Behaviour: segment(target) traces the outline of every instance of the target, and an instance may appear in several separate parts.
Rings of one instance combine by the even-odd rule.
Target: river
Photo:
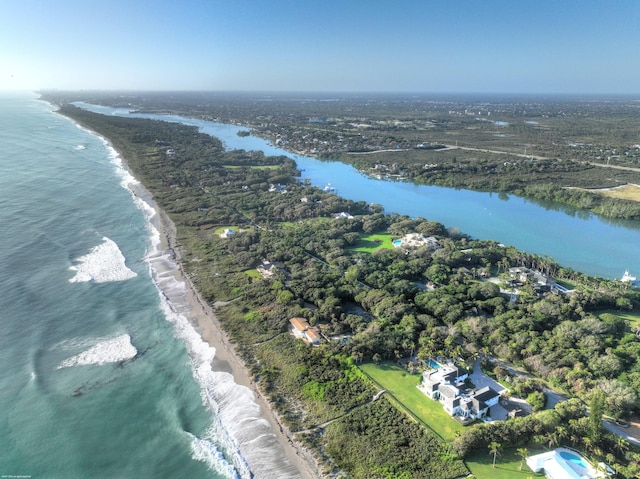
[[[376,179],[361,173],[349,165],[334,161],[327,161],[295,154],[274,146],[264,139],[253,136],[239,137],[236,132],[247,129],[240,126],[170,115],[131,113],[124,109],[77,103],[78,106],[103,114],[170,121],[196,126],[203,132],[219,138],[227,149],[259,150],[268,155],[285,155],[294,159],[302,171],[302,178],[309,179],[313,186],[323,187],[330,183],[338,195],[349,199],[382,205],[386,213],[396,213],[440,222],[449,228],[455,228],[477,239],[492,239],[530,253],[551,257],[561,265],[595,276],[619,279],[627,268],[632,274],[640,272],[640,222],[602,218],[585,210],[580,210],[549,202],[541,202],[510,195],[413,184],[407,182]]]

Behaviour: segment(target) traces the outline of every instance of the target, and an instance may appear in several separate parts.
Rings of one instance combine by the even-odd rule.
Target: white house
[[[499,403],[500,394],[488,386],[477,390],[470,390],[465,386],[464,381],[468,376],[467,371],[449,363],[424,372],[422,383],[417,387],[432,399],[442,403],[445,411],[452,416],[460,416],[472,419],[479,419],[488,415],[491,407]]]
[[[229,238],[235,235],[236,233],[236,231],[232,229],[228,228],[218,235],[221,238]]]
[[[439,244],[438,240],[432,236],[428,237],[418,233],[409,233],[404,236],[400,239],[393,242],[394,247],[404,247],[402,248],[410,247],[415,248],[419,247],[424,246],[434,249],[438,248]]]

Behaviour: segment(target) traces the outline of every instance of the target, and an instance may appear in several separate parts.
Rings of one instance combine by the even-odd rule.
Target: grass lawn
[[[432,400],[417,388],[422,376],[416,374],[410,374],[404,369],[390,362],[384,362],[377,366],[372,363],[363,364],[359,367],[382,387],[388,391],[401,405],[445,440],[452,441],[457,431],[462,431],[463,427],[444,410],[441,403]]]
[[[243,273],[252,278],[259,279],[263,278],[262,277],[262,275],[256,270],[258,269],[248,269],[250,270],[245,270]]]
[[[236,233],[240,231],[240,228],[236,225],[230,225],[226,226],[223,226],[219,227],[214,230],[214,234],[218,235],[224,232],[225,229],[231,229],[235,231]]]
[[[524,464],[520,471],[521,457],[517,455],[515,449],[509,449],[501,451],[498,456],[496,462],[496,468],[492,466],[494,456],[487,451],[479,451],[475,454],[469,457],[465,462],[468,468],[477,479],[505,479],[520,478],[524,479],[536,477],[544,477],[544,474],[535,474]],[[530,456],[537,453],[529,452]]]
[[[640,313],[624,312],[619,311],[615,310],[608,310],[598,314],[598,318],[605,320],[605,315],[609,315],[625,320],[629,325],[632,329],[640,325]]]
[[[367,235],[360,238],[360,240],[353,249],[358,252],[372,253],[377,250],[381,248],[392,249],[393,247],[392,241],[393,237],[390,233],[377,233],[375,234]]]
[[[640,187],[631,184],[604,190],[592,190],[605,196],[615,198],[628,200],[635,201],[640,201]]]
[[[561,279],[555,279],[556,283],[570,290],[575,289],[577,283],[569,280],[565,278]]]

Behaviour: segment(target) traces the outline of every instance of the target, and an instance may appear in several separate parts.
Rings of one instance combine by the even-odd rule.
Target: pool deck
[[[547,477],[554,479],[595,479],[609,476],[597,471],[590,462],[583,457],[579,452],[571,449],[561,447],[551,451],[529,457],[526,461],[527,465],[532,471],[537,472],[544,471]]]

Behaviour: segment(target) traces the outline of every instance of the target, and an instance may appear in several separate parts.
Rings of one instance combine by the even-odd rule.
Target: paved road
[[[610,432],[617,435],[622,437],[631,443],[636,445],[640,445],[640,440],[636,437],[631,435],[632,431],[627,428],[618,427],[614,423],[604,420],[603,421],[603,427]]]

